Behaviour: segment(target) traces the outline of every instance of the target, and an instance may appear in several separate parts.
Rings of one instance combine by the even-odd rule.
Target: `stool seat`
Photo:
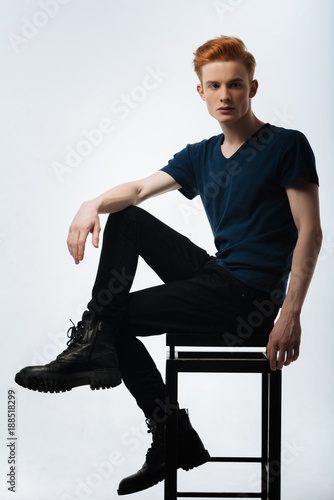
[[[166,400],[168,404],[168,416],[166,428],[165,487],[165,500],[176,500],[181,497],[204,498],[259,498],[263,500],[280,500],[281,458],[281,370],[271,371],[268,359],[264,351],[268,340],[268,335],[253,335],[246,338],[245,342],[232,346],[233,338],[228,339],[223,335],[212,334],[166,333],[166,343],[169,349],[166,364]],[[176,466],[177,448],[177,430],[178,376],[179,372],[234,373],[261,373],[261,405],[261,457],[212,457],[209,462],[257,462],[261,464],[261,492],[215,492],[207,491],[177,492],[177,470]],[[221,348],[229,348],[224,350],[201,350],[202,347]],[[243,347],[256,348],[246,352]],[[179,350],[191,346],[194,350]]]
[[[235,348],[252,347],[260,347],[265,348],[268,341],[268,334],[238,335],[239,336],[234,336],[226,334],[211,334],[202,332],[204,333],[166,333],[166,346],[202,346]]]

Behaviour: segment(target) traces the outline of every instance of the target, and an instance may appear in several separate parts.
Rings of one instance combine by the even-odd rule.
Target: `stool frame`
[[[167,344],[169,351],[166,362],[166,391],[168,414],[166,425],[165,488],[165,500],[176,500],[181,497],[204,498],[258,498],[262,500],[280,500],[281,496],[281,417],[282,377],[281,370],[270,371],[269,361],[264,352],[267,337],[254,339],[247,346],[260,348],[253,352],[245,352],[239,347],[230,348],[228,352],[214,351],[175,351],[177,346],[191,346],[230,347],[223,343],[221,335],[191,334],[167,334]],[[177,470],[176,466],[178,421],[177,405],[178,397],[178,376],[180,372],[233,373],[260,373],[262,382],[261,413],[262,417],[261,434],[261,457],[212,457],[209,462],[254,462],[261,463],[261,491],[257,492],[177,492]]]

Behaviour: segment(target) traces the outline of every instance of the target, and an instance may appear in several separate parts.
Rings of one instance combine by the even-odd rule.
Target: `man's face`
[[[209,113],[222,124],[227,123],[234,123],[247,114],[250,110],[250,98],[255,95],[258,85],[256,80],[250,83],[248,73],[244,64],[238,61],[220,61],[210,63],[202,67],[202,84],[198,85],[197,89],[202,99],[206,102]]]

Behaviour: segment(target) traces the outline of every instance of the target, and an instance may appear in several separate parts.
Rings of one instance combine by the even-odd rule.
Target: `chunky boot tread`
[[[121,384],[121,380],[117,373],[109,370],[94,370],[94,371],[74,373],[70,374],[41,374],[34,376],[24,375],[24,373],[18,373],[15,378],[16,383],[27,389],[48,393],[61,392],[69,391],[73,388],[85,385],[90,385],[91,390],[115,387]]]
[[[82,320],[77,325],[70,328],[67,333],[69,339],[67,343],[68,347],[54,361],[42,366],[29,366],[24,368],[16,375],[15,380],[18,385],[31,390],[54,393],[69,391],[76,387],[87,385],[93,390],[115,387],[121,384],[121,376],[114,344],[115,331],[109,325],[93,320]]]

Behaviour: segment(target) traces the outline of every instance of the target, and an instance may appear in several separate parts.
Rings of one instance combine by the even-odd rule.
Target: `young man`
[[[161,376],[147,350],[137,337],[172,332],[221,333],[241,345],[243,328],[249,335],[268,334],[267,352],[272,370],[281,369],[298,358],[301,334],[300,314],[321,245],[321,232],[318,197],[318,181],[313,153],[305,136],[298,131],[288,130],[262,122],[252,113],[251,102],[258,89],[258,82],[254,78],[255,60],[239,38],[221,36],[207,42],[195,52],[194,67],[200,81],[197,90],[212,117],[218,121],[223,133],[187,147],[175,155],[164,168],[146,178],[115,187],[95,199],[83,203],[69,228],[68,249],[77,265],[82,261],[87,237],[91,232],[93,245],[98,248],[100,227],[99,214],[108,213],[99,265],[91,299],[78,325],[72,327],[67,349],[48,365],[23,368],[16,376],[17,383],[30,389],[53,392],[87,384],[94,388],[117,386],[123,380],[144,413],[153,436],[153,443],[140,470],[121,481],[118,492],[121,496],[148,488],[164,478],[164,424],[166,416],[165,388]],[[200,195],[213,231],[217,252],[215,258],[137,206],[146,199],[177,189],[189,198]],[[179,410],[178,466],[187,469],[201,465],[210,457],[192,426],[185,410]],[[130,293],[139,254],[153,268],[165,284]],[[286,294],[287,281],[291,269],[290,283]],[[281,307],[279,319],[273,323]]]

